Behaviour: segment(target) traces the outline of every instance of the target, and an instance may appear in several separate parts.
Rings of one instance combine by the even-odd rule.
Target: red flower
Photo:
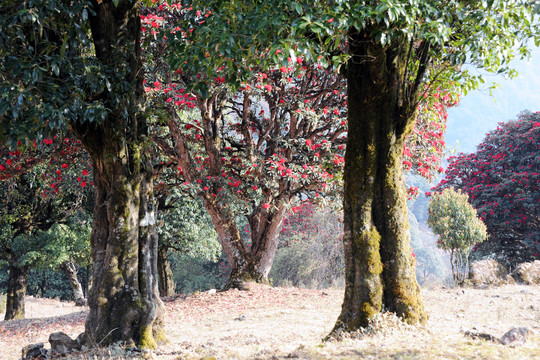
[[[263,203],[263,208],[266,209],[270,208],[270,204],[266,203],[264,205]]]
[[[88,174],[88,172],[85,168],[82,172],[83,177],[84,176],[87,176]]]

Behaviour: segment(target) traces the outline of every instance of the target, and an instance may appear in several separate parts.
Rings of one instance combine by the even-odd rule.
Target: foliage
[[[27,286],[27,294],[38,297],[51,298],[57,298],[61,300],[73,300],[73,292],[69,282],[68,282],[63,274],[57,271],[46,269],[33,269],[29,271]]]
[[[341,239],[343,232],[341,213],[331,208],[319,208],[309,203],[305,203],[295,213],[291,213],[284,221],[279,238],[280,242],[274,265],[269,276],[272,280],[273,284],[278,286],[291,285],[298,287],[317,288],[341,287],[344,282],[344,272],[343,247]]]
[[[168,195],[162,194],[159,185],[157,188],[158,209],[161,210],[158,214],[158,220],[159,247],[163,246],[170,250],[211,261],[216,261],[221,253],[221,248],[207,212],[205,212],[200,200],[191,198],[182,193],[178,188],[174,188],[168,191]]]
[[[221,288],[225,280],[222,275],[221,268],[219,264],[224,262],[213,261],[203,257],[180,253],[173,253],[169,255],[169,259],[174,276],[174,280],[176,285],[176,292],[186,295],[198,291],[206,291],[212,289],[217,289]]]
[[[1,161],[0,168],[0,193],[2,193],[2,206],[0,210],[0,225],[3,231],[0,237],[0,246],[3,250],[0,256],[7,260],[8,254],[16,254],[15,257],[24,256],[26,262],[35,264],[39,260],[42,264],[51,263],[58,264],[55,260],[63,260],[62,255],[55,253],[62,247],[67,250],[66,246],[73,248],[78,247],[77,252],[88,252],[82,249],[88,246],[88,226],[83,226],[90,221],[84,211],[77,214],[91,197],[91,170],[86,155],[79,142],[68,138],[60,139],[56,138],[44,139],[41,147],[37,145],[24,149],[21,144],[17,150],[9,150],[4,143],[0,148]],[[46,245],[50,248],[48,260],[44,260],[42,251]],[[72,230],[66,227],[54,227],[71,221]],[[34,253],[34,249],[39,253]]]
[[[439,237],[437,244],[438,247],[449,252],[451,259],[453,279],[458,283],[462,283],[466,278],[466,274],[468,266],[468,259],[472,246],[483,241],[487,238],[487,232],[486,227],[482,220],[477,216],[476,211],[468,202],[468,195],[452,188],[448,188],[439,193],[434,193],[430,202],[428,216],[428,223],[433,230]]]
[[[511,267],[521,262],[539,259],[540,249],[540,216],[538,203],[540,199],[540,160],[539,144],[540,134],[540,113],[524,113],[518,119],[499,124],[497,128],[487,134],[484,140],[473,154],[462,154],[451,158],[445,177],[436,187],[435,192],[450,187],[458,188],[469,195],[469,200],[487,226],[490,239],[477,247],[479,255],[494,257],[500,262]]]
[[[29,146],[34,138],[39,144],[42,139],[56,135],[59,130],[66,133],[70,122],[85,121],[102,121],[106,110],[101,102],[95,101],[94,94],[100,94],[106,91],[121,93],[116,89],[125,85],[113,71],[106,72],[95,57],[89,56],[91,43],[89,36],[88,18],[94,11],[90,2],[85,0],[67,1],[46,1],[42,0],[25,3],[9,0],[3,3],[0,12],[0,79],[0,118],[2,125],[0,135],[1,140],[7,138],[12,146],[19,140]]]

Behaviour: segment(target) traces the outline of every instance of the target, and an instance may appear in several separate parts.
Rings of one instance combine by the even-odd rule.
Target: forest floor
[[[132,356],[148,359],[279,359],[289,358],[306,359],[540,359],[540,286],[507,285],[483,289],[467,288],[446,288],[424,289],[422,293],[430,321],[421,326],[410,326],[402,323],[394,316],[382,313],[367,332],[354,334],[339,341],[322,341],[332,328],[340,311],[343,290],[313,290],[294,288],[275,288],[253,284],[250,291],[231,291],[213,294],[206,292],[166,299],[166,327],[169,343],[161,346],[158,350]],[[39,342],[47,343],[49,333],[63,331],[74,338],[83,330],[86,310],[72,304],[49,299],[26,298],[26,320],[0,321],[0,359],[19,359],[22,346]],[[525,345],[511,347],[481,339],[474,339],[464,335],[465,329],[492,334],[498,338],[512,327],[526,327],[532,330]],[[75,359],[124,359],[131,356],[121,355],[118,346],[91,350],[68,357]]]

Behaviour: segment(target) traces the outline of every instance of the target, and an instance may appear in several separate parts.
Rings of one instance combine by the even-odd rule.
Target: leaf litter
[[[121,359],[134,358],[174,360],[185,359],[282,359],[290,358],[307,359],[540,359],[540,286],[506,285],[488,288],[441,288],[423,289],[422,294],[430,319],[425,325],[408,325],[392,314],[383,312],[374,318],[369,328],[344,336],[338,341],[321,341],[332,329],[341,309],[343,290],[335,289],[316,290],[293,288],[276,288],[252,283],[249,291],[203,292],[190,295],[165,298],[165,324],[169,342],[150,352],[125,351],[116,347],[93,349],[67,358],[76,359]],[[84,330],[84,321],[87,311],[68,303],[62,303],[56,300],[27,298],[27,320],[0,321],[0,359],[19,359],[21,347],[32,343],[47,342],[49,334],[56,331],[64,331],[73,338]],[[489,341],[467,337],[464,333],[472,329],[499,338],[512,327],[527,327],[530,331],[527,343],[512,347]]]

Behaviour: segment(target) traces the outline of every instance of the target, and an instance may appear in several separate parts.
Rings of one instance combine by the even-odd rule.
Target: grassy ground
[[[215,294],[201,293],[166,301],[166,324],[169,342],[156,351],[138,356],[153,359],[278,359],[286,358],[309,359],[540,359],[540,286],[508,285],[485,289],[462,288],[444,289],[424,289],[423,296],[430,318],[427,324],[420,326],[407,326],[390,314],[381,314],[367,332],[353,334],[339,341],[321,342],[331,329],[339,313],[342,299],[342,290],[311,290],[292,288],[275,288],[253,285],[250,291],[231,291]],[[0,323],[0,359],[18,359],[23,346],[31,343],[46,342],[51,331],[63,331],[74,337],[83,330],[85,312],[73,305],[52,300],[29,298],[27,304],[27,319]],[[500,337],[513,326],[525,326],[533,331],[525,345],[512,347],[464,336],[463,331],[473,329]],[[125,355],[112,355],[119,349],[109,348],[78,354],[79,359],[125,358]]]

